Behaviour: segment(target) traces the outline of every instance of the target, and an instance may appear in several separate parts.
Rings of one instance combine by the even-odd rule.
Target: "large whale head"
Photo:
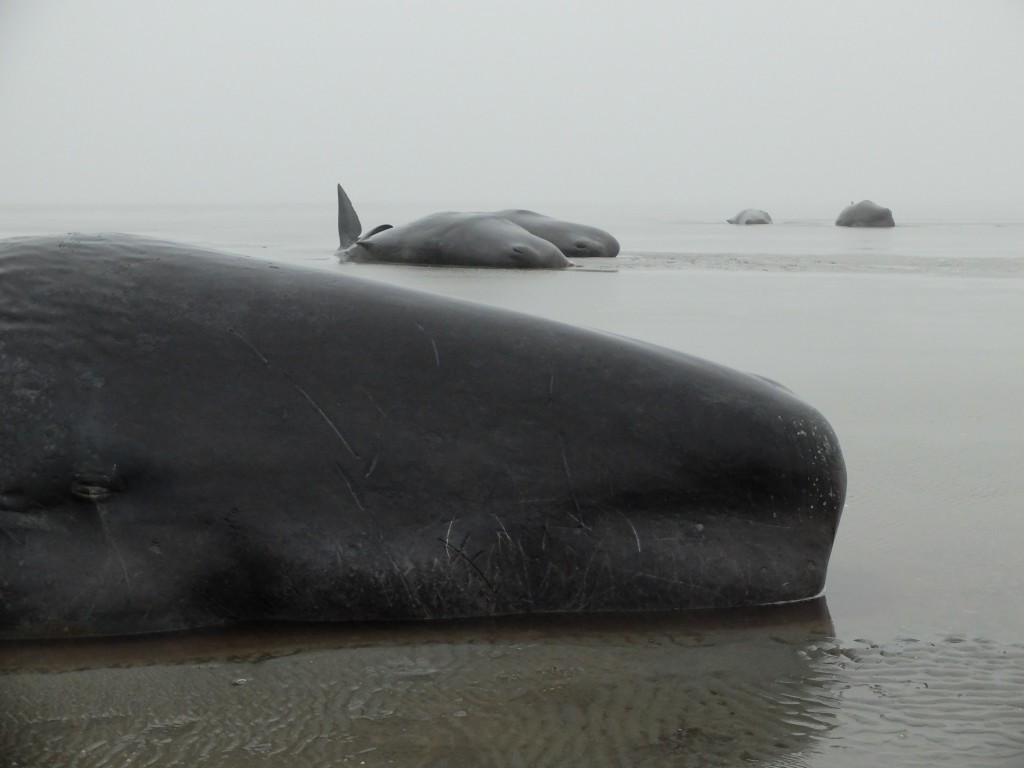
[[[596,227],[562,220],[528,210],[518,209],[508,209],[497,212],[497,215],[503,217],[554,244],[566,257],[616,257],[620,250],[620,246],[616,238],[606,231]]]
[[[0,636],[149,632],[259,619],[324,620],[403,619],[541,612],[663,610],[752,605],[805,599],[820,594],[845,492],[845,469],[836,437],[823,416],[783,388],[703,360],[623,338],[336,274],[127,236],[71,236],[0,241]]]

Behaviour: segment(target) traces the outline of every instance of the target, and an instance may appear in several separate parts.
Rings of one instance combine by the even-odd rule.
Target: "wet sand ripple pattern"
[[[257,661],[214,662],[57,672],[13,672],[0,676],[0,766],[306,766],[367,765],[436,766],[554,766],[577,765],[669,766],[752,764],[766,766],[933,766],[937,765],[1008,766],[1024,764],[1024,645],[952,638],[877,643],[746,631],[710,637],[637,634],[548,638],[505,643],[496,640],[320,650]]]

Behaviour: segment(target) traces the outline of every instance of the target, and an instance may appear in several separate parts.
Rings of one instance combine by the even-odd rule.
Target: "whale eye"
[[[70,487],[71,494],[77,498],[90,501],[99,501],[110,497],[115,491],[116,481],[111,476],[101,473],[86,472],[77,474],[73,477]]]
[[[513,264],[520,265],[524,265],[530,263],[531,259],[531,253],[529,249],[520,245],[516,245],[511,248],[509,256]]]

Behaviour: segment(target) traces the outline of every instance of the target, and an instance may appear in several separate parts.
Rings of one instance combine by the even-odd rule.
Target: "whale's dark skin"
[[[340,183],[337,187],[338,199],[339,255],[343,261],[434,266],[561,269],[572,265],[557,246],[499,215],[492,213],[436,213],[400,226],[381,225],[362,235],[360,220]]]
[[[506,209],[495,213],[532,233],[552,243],[568,258],[607,257],[616,257],[620,250],[620,245],[616,238],[606,231],[592,226],[565,221],[527,210]]]
[[[765,211],[758,209],[744,209],[731,218],[727,220],[728,223],[738,225],[753,225],[772,224],[771,216]]]
[[[879,228],[895,227],[895,223],[892,212],[889,208],[883,207],[869,200],[863,200],[858,203],[852,203],[841,211],[835,222],[835,226],[852,227]]]
[[[380,225],[363,235],[359,218],[347,194],[338,184],[338,204],[339,254],[343,261],[429,265],[514,268],[563,268],[574,265],[567,259],[578,257],[615,257],[620,249],[618,241],[609,233],[596,227],[560,220],[531,211],[510,209],[493,212],[451,212],[435,213],[400,226]]]
[[[495,214],[445,212],[433,214],[403,225],[377,229],[373,234],[363,237],[342,250],[345,261],[416,265],[476,267],[561,269],[572,265],[554,244]]]
[[[121,234],[0,240],[0,636],[12,638],[157,632],[251,620],[335,621],[409,619],[584,611],[650,611],[752,605],[808,599],[820,594],[845,492],[845,468],[836,437],[823,417],[787,390],[766,380],[646,343],[351,277]]]

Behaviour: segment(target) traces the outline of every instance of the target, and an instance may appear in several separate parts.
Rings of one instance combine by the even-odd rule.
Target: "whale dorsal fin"
[[[338,199],[338,226],[340,245],[340,249],[346,248],[357,240],[361,233],[361,223],[349,198],[339,183],[337,187]]]

